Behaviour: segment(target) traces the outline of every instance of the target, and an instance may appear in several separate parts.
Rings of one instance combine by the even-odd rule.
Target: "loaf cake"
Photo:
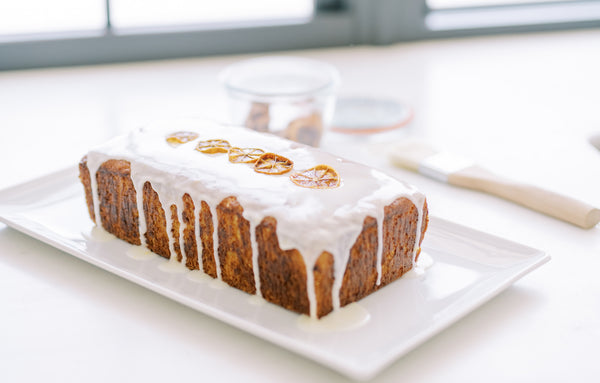
[[[98,226],[133,245],[146,247],[154,253],[223,281],[231,286],[291,310],[318,318],[366,296],[395,280],[411,269],[417,260],[428,220],[425,196],[414,188],[371,168],[345,160],[311,147],[245,128],[226,126],[204,121],[184,120],[154,124],[116,138],[90,151],[80,162],[80,178],[84,186],[89,215]]]

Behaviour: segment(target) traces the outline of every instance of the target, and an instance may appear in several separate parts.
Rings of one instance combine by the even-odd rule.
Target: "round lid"
[[[353,97],[351,98],[340,98],[336,103],[335,113],[333,119],[331,130],[335,132],[349,134],[369,134],[387,131],[399,128],[405,126],[412,120],[413,112],[411,108],[394,100],[363,97]]]
[[[276,96],[301,96],[308,95],[335,87],[339,81],[339,75],[335,67],[326,63],[311,59],[296,57],[272,56],[246,60],[230,65],[220,74],[220,78],[225,87],[229,90],[244,93],[250,95],[271,97]]]

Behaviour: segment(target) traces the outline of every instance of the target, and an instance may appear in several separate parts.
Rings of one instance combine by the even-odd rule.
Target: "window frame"
[[[100,31],[37,35],[27,39],[0,42],[0,70],[7,70],[148,60],[290,50],[364,44],[380,45],[406,41],[503,33],[510,33],[582,28],[592,28],[600,26],[600,19],[567,21],[526,25],[496,25],[472,28],[454,28],[442,30],[432,30],[427,27],[427,20],[432,17],[443,18],[480,11],[484,8],[478,7],[434,10],[429,8],[425,0],[315,0],[315,12],[310,20],[285,21],[269,25],[211,26],[186,27],[177,29],[115,30],[110,23],[110,0],[106,0],[107,23],[105,29]],[[600,13],[600,0],[579,0],[558,2],[491,6],[484,9],[506,9],[526,6],[543,12],[544,7],[560,5],[566,7],[595,3]]]

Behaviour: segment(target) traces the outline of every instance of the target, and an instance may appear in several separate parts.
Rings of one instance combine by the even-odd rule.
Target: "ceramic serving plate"
[[[77,170],[73,167],[0,192],[0,220],[13,228],[97,266],[208,315],[288,349],[358,380],[370,379],[389,364],[432,336],[438,333],[502,291],[523,276],[549,260],[549,256],[538,250],[433,217],[423,245],[423,260],[431,260],[428,268],[418,268],[383,289],[321,321],[314,321],[266,302],[194,272],[174,272],[164,265],[169,261],[157,256],[136,256],[130,245],[107,234],[99,236],[88,216],[82,188],[77,177]]]

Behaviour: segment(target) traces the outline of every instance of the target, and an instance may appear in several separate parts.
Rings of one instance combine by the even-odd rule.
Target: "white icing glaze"
[[[173,200],[172,196],[173,192],[170,192],[168,187],[165,187],[165,183],[161,183],[155,186],[155,182],[151,182],[153,187],[156,191],[161,205],[163,209],[165,214],[166,224],[166,230],[168,238],[169,258],[169,262],[176,262],[177,255],[175,251],[175,239],[173,233],[173,222],[171,208],[172,202]],[[132,172],[131,178],[136,178]]]
[[[138,218],[140,238],[142,248],[146,248],[147,244],[145,235],[147,228],[145,217],[145,213],[143,207],[143,188],[145,180],[143,178],[139,178],[138,182],[133,184],[136,191],[136,204],[138,212]],[[131,164],[132,169],[136,164]]]
[[[144,247],[132,245],[126,252],[127,255],[132,258],[138,260],[143,260],[152,259],[156,257],[157,255],[151,252],[151,251]]]
[[[194,201],[194,215],[193,219],[195,232],[194,235],[196,242],[196,246],[199,270],[203,272],[203,260],[202,255],[203,247],[200,235],[200,224],[199,220],[201,208],[201,201]]]
[[[433,266],[434,262],[433,258],[427,253],[422,251],[420,254],[415,266],[424,269],[428,269]]]
[[[378,240],[377,257],[377,262],[376,266],[377,272],[377,278],[376,285],[381,285],[382,271],[383,249],[383,223],[385,214],[384,213],[384,209],[380,209],[380,211],[376,212],[377,216],[376,215],[377,223],[377,236]]]
[[[418,259],[411,270],[404,274],[404,278],[418,278],[424,275],[426,270],[433,266],[434,260],[427,253],[421,252]]]
[[[186,273],[189,271],[185,266],[184,264],[174,261],[170,259],[159,264],[158,268],[162,271],[169,273]]]
[[[255,306],[260,306],[264,305],[267,301],[263,298],[262,299],[262,295],[251,295],[249,299],[248,300],[249,303]]]
[[[98,242],[106,242],[118,239],[115,236],[103,229],[99,226],[93,226],[89,233],[83,233],[86,238],[94,240]]]
[[[214,289],[217,290],[221,290],[226,288],[230,286],[229,285],[219,279],[212,279],[212,277],[210,283],[209,281],[209,286]]]
[[[250,227],[250,234],[252,249],[252,264],[257,296],[262,297],[262,293],[260,289],[261,286],[259,273],[258,256],[259,252],[258,249],[258,245],[255,232],[256,226],[252,225]]]
[[[304,315],[299,316],[296,323],[301,330],[311,333],[327,333],[337,331],[348,331],[356,329],[364,325],[369,322],[371,315],[366,309],[357,303],[351,303],[318,320],[314,318]]]
[[[202,283],[209,283],[213,281],[213,278],[211,277],[207,274],[200,270],[190,270],[188,274],[186,274],[187,279],[188,279],[195,282]]]
[[[179,227],[179,245],[182,256],[180,263],[185,266],[187,262],[187,255],[185,251],[184,242],[184,229],[185,227],[183,219],[183,212],[184,208],[183,203],[183,196],[176,205],[177,209],[178,220],[180,224]]]
[[[317,309],[316,290],[315,292],[314,275],[313,270],[314,262],[307,262],[307,258],[305,256],[304,260],[306,268],[306,272],[307,278],[306,282],[307,284],[307,294],[309,302],[309,312],[312,317],[316,317]]]
[[[140,233],[142,238],[146,228],[140,201],[144,182],[150,181],[159,198],[165,212],[171,262],[176,262],[170,205],[176,205],[180,224],[180,247],[184,265],[186,257],[183,242],[182,198],[184,193],[190,194],[199,213],[201,201],[206,201],[213,216],[213,240],[217,276],[222,279],[218,254],[217,205],[226,197],[235,196],[244,209],[243,216],[250,222],[255,284],[260,295],[260,280],[258,276],[255,229],[264,217],[271,216],[277,220],[277,234],[283,250],[295,248],[302,254],[306,266],[308,293],[311,316],[316,316],[316,301],[314,288],[313,265],[323,251],[329,251],[334,258],[333,310],[340,308],[339,294],[350,250],[361,230],[366,216],[376,217],[378,223],[377,284],[381,282],[381,268],[384,207],[400,197],[407,197],[420,210],[413,259],[418,249],[422,223],[424,196],[415,189],[374,169],[347,161],[327,153],[270,135],[261,134],[242,128],[218,125],[212,122],[193,120],[179,120],[159,124],[133,131],[129,135],[118,137],[88,153],[88,167],[91,173],[94,207],[98,221],[100,216],[95,175],[99,166],[108,159],[122,159],[131,162],[131,177],[138,196],[138,210],[140,214]],[[311,168],[319,164],[329,165],[336,169],[341,178],[341,186],[333,189],[314,189],[298,187],[289,180],[289,174],[267,175],[254,172],[251,165],[230,163],[226,154],[205,154],[194,150],[197,141],[215,138],[226,139],[233,146],[258,148],[287,157],[294,162],[294,171]],[[178,131],[194,131],[200,135],[197,140],[174,147],[166,143],[166,135]],[[199,262],[202,256],[200,244],[198,250]],[[194,218],[199,226],[197,213]]]
[[[216,207],[218,203],[213,204],[209,203],[209,206],[211,206],[211,210],[213,225],[213,247],[214,251],[213,252],[215,261],[217,277],[220,281],[221,277],[221,270],[218,252],[218,223],[217,212]],[[212,209],[214,205],[214,210]]]

